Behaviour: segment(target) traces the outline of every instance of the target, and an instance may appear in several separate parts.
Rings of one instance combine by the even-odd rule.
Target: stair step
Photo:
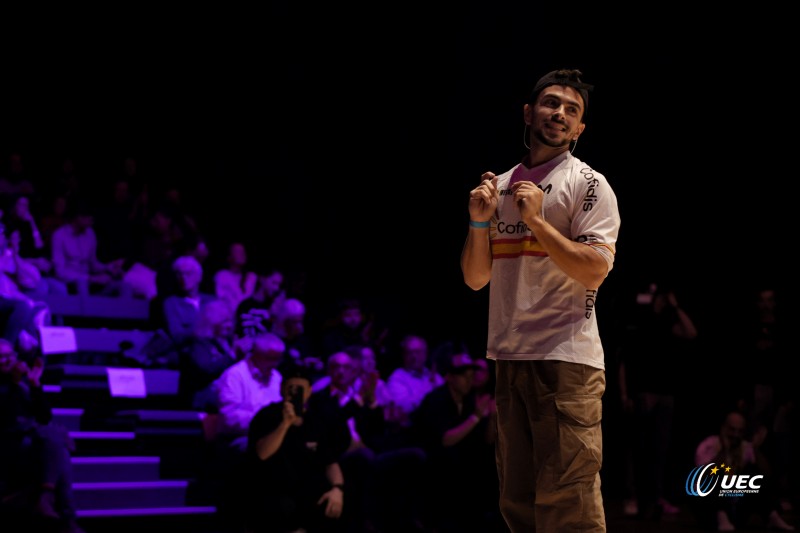
[[[184,480],[164,480],[160,481],[91,482],[72,483],[76,509],[83,510],[93,509],[99,510],[162,508],[180,508],[185,506],[187,490],[190,481]]]
[[[82,457],[72,457],[73,473],[73,482],[133,481],[152,481],[160,479],[160,473],[161,461],[160,457],[148,456],[100,456]]]
[[[136,433],[131,431],[70,431],[69,434],[73,439],[88,440],[105,440],[109,441],[114,440],[132,440],[136,438]]]
[[[79,431],[81,428],[81,419],[84,414],[85,410],[80,408],[52,408],[53,422],[57,423],[62,425],[71,431]]]
[[[88,532],[138,533],[147,532],[157,532],[226,533],[240,533],[243,529],[230,523],[231,519],[218,512],[217,508],[212,506],[180,506],[167,508],[93,509],[77,510],[77,517],[80,524]],[[29,526],[24,533],[31,531]]]
[[[148,409],[137,409],[133,410],[122,410],[116,413],[119,417],[129,417],[135,419],[139,424],[150,423],[171,423],[169,424],[182,423],[192,425],[200,424],[206,413],[193,410]]]
[[[47,384],[56,385],[61,385],[62,389],[94,389],[104,391],[109,391],[108,380],[108,367],[104,365],[70,364],[55,364],[45,368],[44,380]],[[172,395],[177,394],[180,371],[172,369],[142,369],[148,396],[153,395]]]
[[[179,506],[177,507],[162,507],[140,508],[108,509],[92,509],[76,510],[77,518],[98,517],[109,517],[122,516],[126,517],[139,516],[189,515],[206,514],[213,514],[217,512],[216,506]]]
[[[75,441],[76,447],[76,456],[82,456],[99,455],[103,456],[120,455],[128,455],[137,453],[136,433],[131,431],[70,431],[69,435]]]

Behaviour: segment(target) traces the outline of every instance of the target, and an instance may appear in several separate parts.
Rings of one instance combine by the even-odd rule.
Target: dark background
[[[278,2],[250,11],[201,9],[111,14],[52,13],[46,19],[19,19],[7,39],[3,98],[2,151],[21,150],[31,171],[46,177],[66,154],[75,158],[83,175],[102,188],[129,154],[137,157],[141,172],[152,179],[177,182],[219,255],[229,239],[243,235],[254,258],[279,258],[290,268],[308,272],[308,289],[325,302],[344,294],[359,294],[402,329],[418,329],[437,336],[465,336],[481,350],[487,291],[475,294],[462,283],[458,261],[467,223],[466,196],[485,170],[505,171],[524,155],[522,104],[539,75],[559,67],[580,68],[592,85],[587,129],[574,153],[607,177],[618,195],[622,221],[615,267],[598,298],[599,317],[607,316],[645,282],[660,277],[678,283],[685,301],[709,327],[725,321],[747,289],[765,279],[782,285],[792,269],[784,265],[794,196],[791,127],[798,112],[790,34],[783,29],[787,15],[773,9],[703,13],[677,4],[649,4],[647,11],[535,3],[465,2],[447,9],[409,3],[356,7]]]
[[[254,260],[281,261],[290,272],[307,272],[308,311],[313,325],[321,321],[339,296],[359,295],[398,336],[413,329],[435,342],[453,337],[467,339],[476,355],[484,353],[488,289],[475,293],[462,282],[458,259],[467,230],[467,198],[483,171],[504,172],[524,156],[522,106],[537,78],[555,68],[580,68],[592,85],[586,130],[573,154],[606,176],[617,194],[622,222],[615,265],[597,298],[597,312],[607,356],[606,428],[609,472],[620,473],[616,350],[638,289],[653,279],[675,283],[681,305],[693,316],[700,332],[698,347],[679,361],[652,361],[656,372],[662,364],[685,368],[684,403],[676,416],[676,478],[672,487],[679,487],[697,441],[715,428],[731,385],[727,377],[761,365],[737,346],[739,327],[747,321],[752,289],[766,284],[779,288],[787,325],[794,323],[792,250],[797,209],[796,134],[798,107],[794,15],[765,3],[710,9],[697,4],[653,3],[626,6],[494,1],[452,4],[379,3],[359,6],[274,2],[251,9],[218,6],[59,13],[7,19],[3,57],[1,155],[21,150],[31,171],[45,177],[67,155],[74,157],[83,176],[101,188],[110,184],[126,155],[136,156],[141,172],[155,181],[176,182],[212,244],[212,264],[220,265],[228,241],[243,238]]]

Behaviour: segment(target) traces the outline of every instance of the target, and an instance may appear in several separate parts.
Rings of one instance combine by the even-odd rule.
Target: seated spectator
[[[202,267],[210,252],[205,239],[199,234],[193,234],[183,238],[173,249],[173,255],[155,269],[156,296],[150,300],[150,321],[157,328],[164,325],[163,303],[166,298],[173,295],[181,295],[184,290],[181,286],[174,270],[174,264],[176,259],[183,256],[193,256],[203,271]],[[213,295],[213,290],[207,290],[205,277],[201,276],[199,287],[199,292]]]
[[[493,373],[490,369],[490,360],[484,357],[474,358],[474,363],[479,367],[475,369],[473,381],[473,388],[477,394],[487,393],[493,396],[495,391]]]
[[[36,268],[40,274],[36,286],[29,288],[23,287],[24,291],[30,295],[67,294],[67,289],[66,285],[53,277],[50,249],[37,225],[36,220],[30,210],[30,198],[25,195],[18,195],[13,198],[10,208],[3,218],[6,224],[6,234],[12,243],[17,255]]]
[[[284,280],[283,272],[275,267],[268,267],[256,271],[257,279],[256,287],[252,295],[242,300],[237,307],[235,316],[237,335],[241,336],[250,335],[271,330],[273,309],[282,303],[286,296],[282,288]]]
[[[215,295],[229,305],[231,312],[235,313],[241,301],[252,296],[256,288],[258,279],[256,273],[249,268],[247,250],[245,245],[241,242],[233,242],[229,246],[226,258],[226,266],[216,271],[213,277]]]
[[[751,518],[759,517],[772,529],[783,531],[795,531],[794,527],[786,523],[778,512],[778,495],[775,491],[776,485],[770,485],[771,468],[766,459],[759,449],[766,434],[765,430],[755,435],[752,441],[745,440],[746,418],[736,410],[727,414],[717,434],[708,436],[698,444],[695,454],[695,465],[699,467],[713,463],[725,472],[719,471],[720,476],[726,473],[733,475],[763,475],[764,479],[758,494],[735,497],[722,497],[714,492],[713,498],[706,498],[695,507],[700,524],[707,527],[716,527],[716,531],[734,531],[738,528],[747,527]],[[716,470],[711,470],[709,475],[717,475]],[[717,491],[721,484],[717,484]]]
[[[193,332],[181,353],[179,395],[190,408],[207,412],[218,412],[218,399],[213,388],[213,382],[228,368],[240,359],[233,333],[233,319],[227,306],[222,301],[214,300],[201,307]]]
[[[67,295],[68,291],[66,284],[58,280],[44,271],[32,261],[22,256],[19,251],[19,232],[15,230],[9,234],[6,230],[3,236],[4,242],[0,251],[3,255],[3,269],[9,277],[13,278],[20,291],[32,299],[42,301],[49,295]]]
[[[408,334],[400,342],[402,365],[394,370],[387,379],[387,386],[391,400],[399,409],[406,420],[404,426],[410,426],[410,416],[420,404],[425,395],[438,386],[444,383],[442,376],[431,368],[429,360],[428,343],[423,337],[413,334]]]
[[[313,382],[325,375],[324,363],[321,358],[316,355],[312,338],[305,330],[306,307],[301,300],[294,298],[289,298],[282,301],[273,308],[272,323],[272,332],[279,336],[284,342],[286,346],[286,352],[283,365],[298,365],[308,368]]]
[[[8,318],[7,326],[11,328],[8,332],[8,339],[18,348],[29,346],[26,350],[38,345],[39,331],[40,326],[50,325],[50,314],[48,304],[41,300],[35,300],[26,293],[25,288],[32,289],[36,287],[41,276],[37,268],[20,257],[16,251],[16,245],[10,245],[0,223],[0,297],[21,302],[21,304],[7,304]],[[19,234],[15,231],[14,236]]]
[[[379,372],[377,362],[377,356],[374,349],[371,345],[367,344],[348,346],[344,351],[348,353],[359,365],[360,372],[357,378],[356,388],[366,386],[374,389],[375,400],[380,405],[385,407],[390,403],[391,398],[386,381],[382,378]]]
[[[329,354],[343,350],[352,345],[359,344],[369,344],[371,340],[371,328],[363,309],[361,301],[354,298],[346,298],[338,302],[335,316],[323,325],[321,343],[322,353]]]
[[[28,352],[38,347],[38,343],[37,336],[33,335],[31,331],[34,325],[31,309],[27,303],[19,299],[9,297],[0,295],[0,337],[11,343],[14,347],[18,348],[23,352]]]
[[[40,381],[44,367],[43,359],[37,358],[29,365],[19,360],[12,344],[4,339],[0,339],[0,456],[4,457],[0,465],[0,492],[5,504],[18,506],[31,512],[65,533],[83,533],[82,529],[77,522],[73,495],[71,454],[74,446],[65,428],[52,422],[52,411],[46,400]]]
[[[270,333],[262,333],[252,338],[251,348],[244,358],[226,369],[214,383],[214,388],[218,402],[219,420],[217,436],[221,443],[241,452],[246,451],[248,427],[255,413],[269,403],[282,401],[281,386],[282,377],[277,368],[283,358],[285,346],[280,338]]]
[[[496,489],[498,484],[494,455],[494,418],[496,410],[492,396],[487,393],[477,396],[473,387],[474,372],[480,368],[464,350],[453,347],[448,353],[442,352],[438,362],[446,380],[427,394],[412,416],[413,432],[428,455],[428,476],[423,484],[427,489],[429,506],[427,513],[434,527],[442,533],[483,532],[493,530],[501,523]]]
[[[197,259],[192,256],[180,256],[172,264],[173,273],[176,279],[176,293],[165,298],[163,304],[163,316],[164,322],[160,325],[168,334],[176,345],[181,346],[194,335],[195,326],[201,309],[210,302],[217,300],[214,295],[201,292],[201,286],[203,275],[203,268]]]
[[[166,207],[161,205],[146,215],[146,220],[142,232],[140,260],[152,269],[157,270],[170,261],[175,255],[176,247],[180,245],[185,236],[178,227],[174,219],[174,214]]]
[[[68,223],[55,230],[52,236],[51,255],[54,271],[54,277],[65,283],[72,294],[87,295],[94,294],[108,296],[133,297],[133,288],[123,281],[125,258],[120,258],[104,263],[99,260],[97,254],[97,238],[93,228],[94,216],[87,202],[77,200],[68,205]]]
[[[350,437],[345,420],[338,418],[326,418],[316,411],[310,401],[310,380],[302,367],[291,367],[286,370],[282,386],[283,402],[269,403],[255,415],[249,427],[247,459],[241,471],[242,477],[236,497],[241,506],[237,511],[244,521],[246,531],[257,532],[276,531],[343,532],[347,530],[343,515],[347,508],[345,479],[338,460],[347,447]],[[300,395],[296,409],[291,397],[296,390]]]
[[[363,375],[361,361],[344,351],[331,354],[327,362],[329,385],[312,394],[310,401],[326,418],[346,418],[351,437],[348,449],[340,458],[339,462],[348,481],[348,495],[351,513],[361,528],[377,527],[382,530],[390,526],[402,531],[414,531],[421,526],[419,513],[421,506],[420,491],[416,489],[417,480],[422,474],[426,458],[425,453],[421,448],[397,445],[386,436],[390,429],[385,418],[383,406],[376,400],[376,380],[360,379]]]
[[[49,210],[42,213],[39,226],[41,235],[45,246],[45,255],[52,270],[52,236],[55,231],[63,225],[68,224],[67,211],[67,196],[62,195],[58,195],[51,199],[52,203]]]
[[[357,390],[366,385],[370,386],[374,388],[377,403],[381,406],[387,406],[391,399],[386,382],[381,377],[377,367],[377,360],[375,351],[370,345],[364,344],[357,344],[346,347],[344,351],[355,361],[358,368],[358,372],[355,378],[354,386]],[[329,374],[315,381],[312,386],[312,391],[316,392],[329,386],[331,381]]]

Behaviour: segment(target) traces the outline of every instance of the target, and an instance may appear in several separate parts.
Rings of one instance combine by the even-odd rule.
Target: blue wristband
[[[487,228],[491,225],[489,221],[481,222],[470,220],[469,222],[469,226],[476,228]]]

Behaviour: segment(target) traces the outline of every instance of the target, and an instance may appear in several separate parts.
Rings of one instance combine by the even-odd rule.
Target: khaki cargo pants
[[[599,471],[602,463],[601,399],[605,389],[605,371],[585,365],[558,361],[509,361],[497,360],[496,365],[496,395],[498,422],[498,438],[496,452],[500,489],[500,509],[512,533],[537,533],[605,532],[606,528]]]

